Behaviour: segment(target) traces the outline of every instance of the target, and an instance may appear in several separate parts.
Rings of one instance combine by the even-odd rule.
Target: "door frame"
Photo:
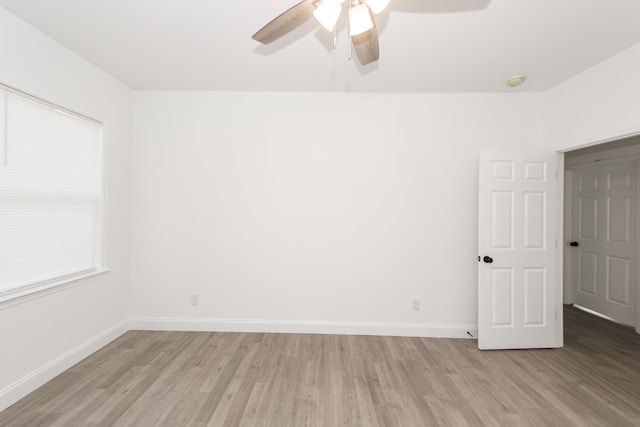
[[[559,173],[558,182],[561,204],[558,210],[559,218],[559,236],[563,237],[563,244],[559,245],[558,256],[559,274],[558,283],[563,285],[558,287],[559,303],[561,307],[564,295],[565,281],[570,273],[570,269],[566,268],[565,261],[564,248],[568,241],[567,233],[571,230],[564,221],[567,208],[571,214],[571,198],[572,194],[565,194],[565,179],[569,180],[568,184],[572,184],[572,176],[565,173],[565,166],[564,153],[575,150],[617,141],[623,140],[628,138],[640,136],[640,125],[636,128],[619,131],[615,131],[594,139],[587,139],[582,141],[578,141],[556,148],[557,152],[562,155],[558,168]],[[636,333],[640,334],[640,276],[636,276]],[[636,248],[636,274],[638,274],[640,269],[640,244]],[[559,329],[558,335],[560,345],[562,345],[563,339],[563,322],[558,321]],[[637,225],[636,230],[637,243],[640,243],[640,228]],[[637,186],[637,190],[640,194],[640,175],[636,174]],[[640,210],[637,210],[636,217],[636,221],[640,222]],[[624,149],[620,149],[621,157],[625,157]],[[636,201],[637,209],[640,204],[640,196]],[[640,155],[637,163],[640,169]],[[559,311],[562,312],[562,306]],[[631,156],[628,152],[626,155]]]
[[[640,279],[640,257],[639,248],[640,238],[640,151],[633,152],[629,150],[621,149],[617,150],[613,149],[611,153],[607,154],[597,153],[587,155],[569,164],[565,164],[564,217],[563,248],[572,240],[573,213],[572,204],[574,193],[573,182],[576,171],[592,166],[596,162],[600,165],[614,164],[622,162],[634,162],[636,175],[635,214],[635,257],[634,262],[635,278],[635,331],[640,334]],[[563,290],[563,298],[565,303],[573,303],[573,285],[572,268],[574,260],[573,251],[566,250],[564,255],[563,264],[564,275]]]
[[[556,262],[557,266],[556,271],[556,327],[557,347],[564,347],[564,316],[563,312],[564,272],[565,268],[564,263],[564,241],[563,237],[565,232],[564,215],[565,203],[564,205],[565,169],[565,158],[564,151],[557,150],[558,157],[556,173],[557,197],[557,203],[556,224],[557,228],[556,233]]]

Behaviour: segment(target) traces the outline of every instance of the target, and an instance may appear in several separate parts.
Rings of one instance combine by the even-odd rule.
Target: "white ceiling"
[[[337,50],[331,50],[332,36],[312,20],[283,38],[265,47],[250,37],[271,19],[295,4],[298,0],[0,0],[0,5],[81,55],[134,89],[178,90],[391,92],[506,92],[505,79],[516,74],[527,74],[528,82],[516,91],[542,92],[640,41],[640,0],[392,0],[388,10],[376,18],[380,34],[381,60],[365,67],[347,59],[348,40],[343,16],[339,28]]]

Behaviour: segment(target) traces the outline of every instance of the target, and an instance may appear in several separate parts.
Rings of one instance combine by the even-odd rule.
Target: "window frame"
[[[4,291],[0,291],[0,306],[5,306],[9,303],[46,295],[85,283],[90,282],[103,276],[108,272],[106,252],[107,218],[107,187],[106,183],[107,173],[107,126],[101,121],[33,95],[0,82],[0,89],[8,94],[12,94],[56,111],[96,125],[100,127],[100,140],[99,144],[100,168],[99,174],[100,180],[97,216],[95,251],[96,267],[84,272],[72,273],[68,275],[54,278]],[[3,160],[4,164],[8,161],[7,154],[7,148],[5,144]],[[8,128],[5,115],[5,134],[4,143],[8,144],[6,138]]]

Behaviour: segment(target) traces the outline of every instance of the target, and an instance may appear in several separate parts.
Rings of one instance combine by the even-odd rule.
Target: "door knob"
[[[572,247],[577,247],[579,246],[579,242],[575,241],[573,241],[568,244]]]
[[[483,259],[484,262],[487,263],[493,263],[494,259],[488,256],[484,256]]]

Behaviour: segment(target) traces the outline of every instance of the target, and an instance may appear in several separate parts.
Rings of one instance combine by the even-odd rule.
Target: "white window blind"
[[[30,288],[36,288],[101,270],[102,206],[102,126],[98,124],[21,94],[0,89],[0,297]]]

